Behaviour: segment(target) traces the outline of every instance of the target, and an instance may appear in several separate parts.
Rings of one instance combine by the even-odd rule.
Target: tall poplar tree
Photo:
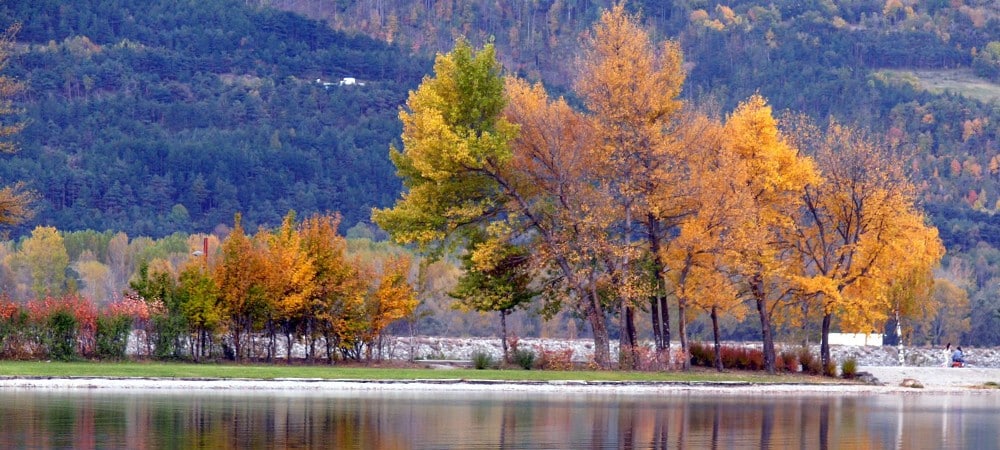
[[[374,210],[372,219],[400,243],[415,243],[435,255],[461,240],[462,233],[485,225],[497,216],[503,203],[503,195],[494,175],[510,158],[509,140],[516,134],[516,127],[500,116],[505,103],[501,70],[491,43],[476,52],[465,40],[459,40],[450,53],[437,55],[433,77],[426,76],[416,91],[411,91],[405,107],[399,114],[403,124],[402,149],[391,148],[390,155],[407,190],[392,208]]]
[[[682,53],[678,43],[668,41],[656,46],[642,27],[639,16],[627,13],[622,2],[602,13],[599,20],[583,39],[579,77],[574,84],[594,125],[596,161],[600,161],[594,182],[607,185],[614,199],[616,221],[608,231],[615,243],[615,253],[610,260],[622,328],[620,333],[622,352],[633,352],[625,361],[634,360],[637,345],[633,315],[640,299],[652,298],[652,325],[657,346],[661,351],[669,345],[669,317],[660,277],[664,267],[659,250],[679,215],[677,202],[653,205],[651,196],[670,197],[663,192],[681,189],[686,171],[678,170],[682,159],[673,134],[683,105],[678,98],[685,78]],[[653,263],[652,274],[647,268],[649,258]]]
[[[761,325],[765,369],[770,373],[775,373],[775,354],[772,324],[772,316],[783,301],[787,301],[793,292],[791,278],[799,274],[797,265],[791,264],[792,256],[790,245],[784,237],[792,230],[805,187],[819,181],[813,162],[800,155],[778,128],[770,107],[760,95],[754,95],[740,105],[727,119],[724,130],[728,140],[727,149],[739,164],[728,181],[734,190],[732,195],[741,195],[742,201],[731,211],[736,217],[727,247],[727,264],[742,282],[756,307]]]

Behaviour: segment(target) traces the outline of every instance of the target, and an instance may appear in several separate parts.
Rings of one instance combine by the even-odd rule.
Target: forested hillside
[[[7,73],[28,84],[20,101],[28,126],[19,136],[22,151],[0,163],[0,180],[24,180],[40,195],[34,223],[49,224],[65,230],[112,230],[157,237],[177,231],[210,231],[218,224],[231,223],[234,213],[243,211],[247,225],[277,224],[286,212],[340,211],[346,228],[367,220],[371,206],[389,204],[400,189],[387,155],[388,143],[399,136],[398,107],[430,66],[428,60],[366,37],[349,36],[294,14],[267,9],[254,10],[232,1],[185,2],[159,1],[4,2],[0,7],[0,23],[22,22],[20,53],[14,56]],[[358,85],[338,86],[343,76],[357,79]]]
[[[502,65],[527,79],[544,81],[548,90],[578,105],[569,84],[576,76],[579,39],[611,1],[561,0],[522,2],[256,0],[68,2],[42,0],[0,3],[0,25],[21,22],[18,51],[5,71],[29,85],[17,101],[29,125],[18,137],[22,150],[0,163],[0,186],[22,179],[39,194],[35,219],[12,231],[16,239],[42,223],[67,232],[88,229],[162,238],[173,232],[208,232],[242,212],[247,230],[262,224],[277,226],[288,209],[302,213],[340,211],[344,229],[369,220],[371,208],[391,205],[402,189],[386,150],[400,138],[399,106],[430,70],[433,52],[451,50],[458,36],[467,36],[474,45],[493,39]],[[922,202],[949,251],[939,275],[940,294],[955,313],[937,315],[926,336],[964,331],[971,342],[1000,342],[1000,222],[995,213],[1000,207],[1000,107],[959,91],[933,92],[912,71],[933,74],[960,73],[993,90],[1000,70],[1000,9],[986,1],[880,1],[806,2],[795,1],[665,2],[638,0],[625,4],[630,11],[640,11],[654,39],[677,39],[683,51],[687,78],[680,98],[713,107],[720,117],[732,112],[738,103],[758,91],[774,107],[865,126],[914,156],[904,164],[922,190]],[[706,333],[707,321],[693,323],[692,334]],[[364,85],[339,85],[343,77],[354,77]],[[271,7],[303,13],[316,21]]]

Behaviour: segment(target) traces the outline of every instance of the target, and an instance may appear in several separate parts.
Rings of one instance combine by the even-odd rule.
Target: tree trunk
[[[306,337],[308,340],[308,353],[307,357],[310,364],[315,363],[315,349],[316,337],[314,327],[314,323],[315,323],[313,318],[309,318],[306,322]]]
[[[659,352],[665,349],[662,332],[658,304],[658,296],[654,296],[650,300],[651,321],[652,329],[656,351]]]
[[[594,355],[595,363],[602,369],[610,369],[610,339],[605,320],[604,314],[599,302],[599,297],[596,291],[596,284],[592,283],[587,308],[587,317],[592,329],[594,340]]]
[[[662,332],[664,343],[664,350],[669,353],[671,342],[671,335],[669,326],[670,324],[670,317],[669,306],[667,302],[667,297],[661,294],[658,298],[660,312],[662,319]]]
[[[630,348],[633,364],[633,365],[638,363],[638,347],[637,334],[635,324],[635,310],[630,306],[626,306],[626,330],[630,344]]]
[[[334,360],[333,355],[333,351],[332,334],[328,328],[324,332],[324,339],[325,343],[326,353],[328,364],[332,365]]]
[[[690,361],[689,348],[686,324],[686,300],[679,299],[678,304],[678,333],[680,341],[682,358],[681,365],[682,370],[687,371],[691,369]]]
[[[763,292],[762,281],[757,277],[751,284],[751,288],[756,301],[757,308],[761,324],[764,366],[768,374],[776,374],[774,345],[769,315],[766,307],[767,305],[766,294]]]
[[[629,307],[626,300],[622,299],[620,302],[620,321],[621,327],[619,335],[619,353],[620,365],[619,369],[624,370],[631,370],[635,369],[637,361],[636,337],[635,336],[633,314],[632,308]]]
[[[238,320],[233,328],[232,335],[234,349],[234,356],[236,362],[240,362],[242,358],[242,347],[241,343],[242,337],[241,329],[241,325]]]
[[[825,313],[822,322],[821,343],[820,348],[821,358],[824,374],[831,361],[829,341],[829,335],[832,318],[832,313]]]
[[[647,213],[646,221],[649,232],[648,239],[650,252],[653,259],[653,274],[658,288],[651,301],[651,320],[657,353],[661,353],[669,349],[670,342],[669,321],[669,312],[666,307],[666,299],[663,293],[663,279],[661,275],[663,267],[660,257],[660,223],[653,214]]]
[[[720,331],[717,311],[717,307],[713,306],[711,310],[711,318],[713,326],[714,346],[714,365],[717,371],[721,372],[724,370],[722,362],[721,354]]]
[[[501,316],[501,325],[503,361],[506,362],[510,362],[508,344],[506,317],[508,312],[503,310],[499,312]]]
[[[291,326],[288,324],[284,324],[284,332],[286,340],[286,364],[292,364],[292,337]]]

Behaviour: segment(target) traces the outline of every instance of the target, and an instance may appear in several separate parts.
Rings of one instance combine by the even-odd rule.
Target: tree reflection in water
[[[713,448],[916,448],[935,442],[957,448],[999,448],[1000,434],[995,418],[1000,412],[1000,396],[995,393],[847,396],[762,395],[744,396],[679,393],[650,395],[567,393],[385,392],[187,392],[183,393],[102,391],[10,391],[0,391],[0,442],[9,447],[54,448],[124,447],[129,448],[378,448],[400,449],[541,448],[616,448],[620,449]]]

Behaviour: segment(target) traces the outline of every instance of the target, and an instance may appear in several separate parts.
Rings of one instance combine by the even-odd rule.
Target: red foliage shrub
[[[48,318],[58,312],[67,312],[75,318],[78,325],[77,334],[79,340],[80,354],[88,355],[92,353],[94,347],[96,326],[97,308],[91,300],[80,296],[71,294],[59,298],[49,297],[29,301],[25,306],[28,312],[29,320],[37,325],[44,325]]]
[[[780,364],[776,363],[776,368],[790,373],[795,373],[799,371],[799,363],[798,358],[795,354],[787,352],[783,352],[778,356]]]
[[[798,353],[798,358],[804,372],[813,375],[818,375],[822,373],[824,369],[821,360],[814,355],[806,348],[801,348]]]
[[[18,313],[20,309],[19,305],[13,302],[5,296],[0,300],[0,320],[10,320],[14,315]]]
[[[763,354],[762,350],[753,348],[726,346],[721,346],[721,355],[724,368],[744,370],[764,370]]]
[[[574,352],[572,348],[568,348],[561,350],[548,350],[544,348],[539,348],[537,353],[541,356],[538,362],[538,367],[543,370],[562,370],[560,371],[572,370],[574,366],[572,360]]]
[[[747,352],[747,356],[748,362],[747,369],[752,370],[764,370],[765,367],[763,351],[758,349],[745,349]]]
[[[104,311],[102,315],[110,317],[121,316],[125,316],[130,317],[137,321],[147,321],[160,308],[162,308],[162,301],[156,300],[153,302],[148,302],[140,296],[134,295],[127,295],[121,299],[110,303]]]
[[[691,362],[693,366],[713,367],[714,363],[714,346],[698,342],[689,343],[689,351],[691,355]]]

